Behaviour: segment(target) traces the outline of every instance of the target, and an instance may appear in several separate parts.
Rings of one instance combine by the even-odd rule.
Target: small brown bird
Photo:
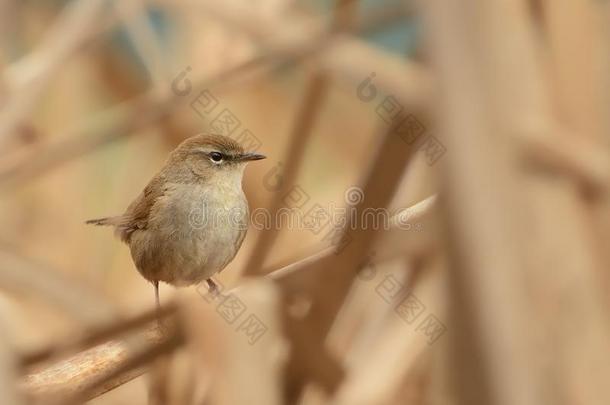
[[[219,135],[197,135],[182,142],[169,156],[163,168],[155,175],[142,192],[128,207],[123,215],[86,221],[87,224],[113,226],[118,237],[129,246],[133,260],[140,274],[154,285],[156,302],[159,308],[159,281],[176,286],[194,285],[206,279],[210,290],[218,289],[211,277],[222,270],[235,256],[241,245],[246,234],[249,217],[248,204],[242,189],[242,179],[246,162],[263,159],[263,155],[245,152],[238,143],[227,137]]]

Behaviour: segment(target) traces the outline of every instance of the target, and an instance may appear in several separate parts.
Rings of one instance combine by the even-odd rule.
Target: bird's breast
[[[160,203],[152,223],[152,230],[161,239],[160,248],[164,249],[167,265],[163,273],[172,272],[171,276],[164,275],[164,278],[173,277],[172,284],[193,284],[209,277],[221,270],[232,260],[240,246],[248,226],[248,205],[242,190],[228,190],[215,187],[195,186],[186,186],[178,185]]]

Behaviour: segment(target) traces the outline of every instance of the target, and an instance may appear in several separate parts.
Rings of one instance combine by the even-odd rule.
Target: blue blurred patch
[[[139,18],[146,18],[152,26],[154,33],[162,52],[168,52],[171,45],[171,35],[173,31],[173,25],[171,19],[163,10],[153,5],[148,5],[143,15]],[[113,50],[122,53],[122,57],[130,61],[140,70],[146,73],[145,64],[138,54],[129,36],[128,32],[121,23],[109,34],[109,40]]]
[[[405,18],[403,19],[397,19],[395,23],[383,26],[377,27],[367,34],[359,36],[389,51],[400,54],[406,55],[410,55],[415,51],[419,36],[419,22],[414,18]],[[390,0],[363,0],[357,2],[358,12],[359,16],[365,16],[374,10],[380,10],[386,7],[399,7],[403,5],[404,1]],[[337,0],[314,0],[313,4],[321,13],[328,14],[332,13]],[[310,7],[312,2],[306,2]]]

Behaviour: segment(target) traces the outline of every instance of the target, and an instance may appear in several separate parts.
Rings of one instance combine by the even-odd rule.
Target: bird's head
[[[168,164],[179,166],[183,174],[188,172],[198,180],[209,181],[221,184],[241,184],[244,169],[247,163],[251,161],[265,159],[265,156],[257,153],[245,151],[240,144],[228,137],[220,135],[197,135],[183,141],[170,156]]]

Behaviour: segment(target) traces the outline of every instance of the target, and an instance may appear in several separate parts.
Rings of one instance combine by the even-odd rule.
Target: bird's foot
[[[218,286],[213,280],[212,278],[208,278],[210,279],[206,279],[206,284],[207,282],[209,292],[213,295],[215,296],[216,295],[220,292],[220,290]]]

